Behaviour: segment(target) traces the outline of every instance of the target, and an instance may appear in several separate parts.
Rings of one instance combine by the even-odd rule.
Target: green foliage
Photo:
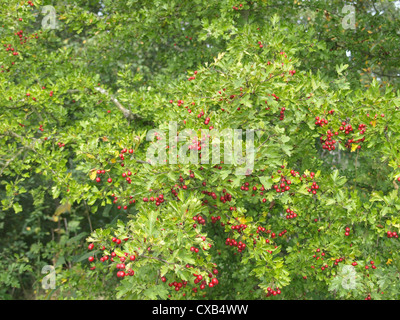
[[[249,1],[240,5],[234,1],[77,1],[73,5],[34,0],[34,5],[7,0],[1,13],[0,86],[0,231],[2,235],[0,272],[1,298],[80,299],[388,299],[399,299],[399,239],[387,236],[388,231],[400,233],[400,201],[398,195],[400,171],[400,95],[398,77],[399,45],[397,31],[399,13],[393,2],[349,2],[355,7],[356,30],[343,29],[343,1]],[[210,144],[221,144],[221,155],[227,150],[226,139],[218,134],[228,129],[254,130],[254,167],[249,171],[235,154],[231,165],[221,157],[221,163],[170,163],[189,140],[184,138],[174,147],[169,125],[174,122],[181,137],[191,128],[196,139],[201,139],[200,130],[209,130]],[[42,266],[52,264],[57,273],[55,289],[42,290]],[[43,5],[54,5],[57,25],[55,29],[42,28]],[[353,265],[356,278],[354,288],[346,288],[345,266]],[[147,153],[158,148],[157,156],[165,154],[167,161],[154,166]],[[125,259],[125,272],[134,271],[134,275],[117,278],[117,265]],[[241,142],[242,156],[248,157],[248,137]],[[219,280],[214,287],[207,286],[213,277]],[[206,282],[194,283],[194,274]],[[89,243],[95,244],[93,250],[86,250]],[[269,288],[280,292],[272,296]],[[177,291],[174,282],[183,284]],[[179,153],[179,161],[188,153]]]

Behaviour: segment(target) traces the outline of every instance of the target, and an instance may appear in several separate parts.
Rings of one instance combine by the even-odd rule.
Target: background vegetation
[[[150,0],[144,1],[95,0],[67,2],[3,0],[0,15],[0,235],[0,299],[369,299],[399,299],[399,239],[387,231],[399,233],[400,121],[399,79],[400,73],[399,7],[395,1],[323,1]],[[226,128],[255,129],[255,170],[248,176],[236,176],[232,166],[180,164],[153,167],[146,163],[146,151],[152,142],[145,140],[149,129],[167,129],[169,121],[177,121],[180,131],[185,128],[222,130]],[[43,290],[41,268],[50,264],[56,269],[56,289]],[[343,266],[355,264],[355,288],[343,288]],[[41,11],[46,4],[54,7],[56,15],[56,29],[48,29],[41,24],[50,13]],[[342,22],[349,17],[344,5],[351,5],[355,10],[355,29],[345,29]],[[132,269],[135,275],[118,278],[116,265],[127,252],[125,271]],[[100,258],[113,252],[116,263],[100,262]],[[161,195],[165,201],[157,204],[142,199]],[[245,243],[246,247],[239,251],[227,238]],[[322,146],[331,139],[336,141],[334,151]],[[209,273],[219,281],[214,287],[209,287]],[[276,192],[283,178],[288,192]],[[298,214],[294,219],[286,219],[288,209]],[[193,274],[201,275],[204,279],[193,284]],[[326,125],[316,124],[316,117],[328,120]],[[132,172],[130,184],[121,174]],[[248,226],[239,233],[231,226]],[[112,236],[122,240],[121,244],[112,241]]]

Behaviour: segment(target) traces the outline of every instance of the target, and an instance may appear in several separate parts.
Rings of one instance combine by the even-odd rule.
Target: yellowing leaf
[[[353,152],[357,149],[358,145],[357,144],[353,144],[351,148],[351,152]]]
[[[85,155],[89,158],[94,159],[96,158],[92,155],[88,153]]]
[[[71,204],[67,202],[68,203],[58,206],[54,214],[54,216],[58,216],[63,213],[68,212],[71,210]]]
[[[389,260],[385,263],[387,264],[391,264],[392,260],[393,259],[387,259]]]
[[[96,172],[97,170],[96,169],[92,169],[89,174],[89,178],[92,180],[93,180],[96,178],[97,172]]]
[[[239,220],[241,224],[245,224],[246,222],[246,221],[245,217],[239,217],[238,220]]]
[[[112,160],[111,158],[111,163],[114,163],[112,164],[116,163],[116,159],[114,157]]]

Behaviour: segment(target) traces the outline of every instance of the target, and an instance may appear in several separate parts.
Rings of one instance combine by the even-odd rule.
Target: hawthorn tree
[[[343,29],[342,1],[308,3],[277,1],[145,1],[78,1],[73,5],[37,1],[19,2],[9,0],[6,12],[0,14],[2,22],[1,78],[1,214],[6,263],[2,265],[1,282],[11,289],[43,279],[39,269],[47,263],[57,267],[57,288],[41,293],[39,286],[34,295],[61,298],[200,299],[399,299],[398,284],[400,271],[399,242],[400,123],[397,58],[399,53],[396,26],[398,10],[392,3],[354,3],[356,29]],[[242,130],[236,142],[247,167],[235,153],[231,164],[223,155],[232,149],[221,133]],[[57,20],[54,30],[45,26],[41,7],[53,4]],[[205,162],[207,144],[222,157]],[[183,161],[191,153],[197,151],[197,161]],[[22,281],[22,277],[33,271],[33,279]],[[15,253],[15,241],[21,241],[21,250]],[[177,125],[176,133],[170,130],[172,123]],[[148,157],[153,153],[161,162]],[[18,267],[18,278],[12,275]]]

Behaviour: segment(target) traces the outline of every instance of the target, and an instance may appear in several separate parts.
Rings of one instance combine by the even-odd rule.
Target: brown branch
[[[104,89],[99,87],[95,87],[96,90],[105,95],[110,99],[123,114],[125,118],[132,120],[134,120],[142,117],[137,114],[132,113],[132,112],[124,107],[116,98],[111,95]]]

